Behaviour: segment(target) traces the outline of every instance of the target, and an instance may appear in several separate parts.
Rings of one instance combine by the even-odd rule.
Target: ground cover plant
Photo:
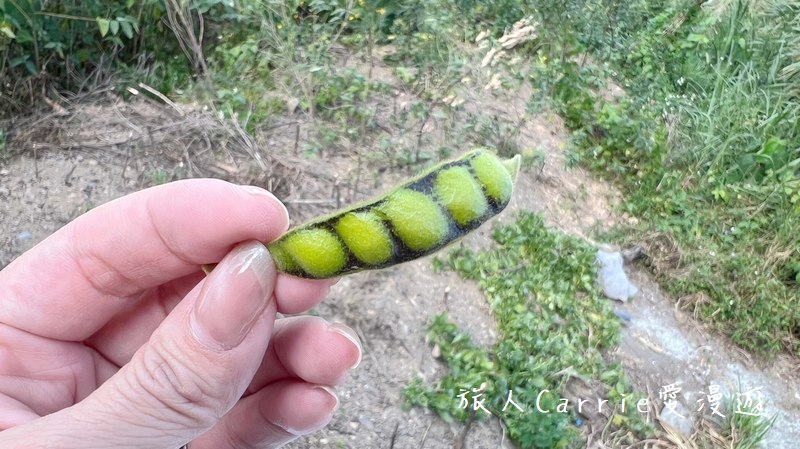
[[[489,416],[482,410],[475,410],[474,397],[480,394],[486,408],[501,419],[508,429],[510,438],[522,448],[573,448],[580,441],[578,427],[585,416],[578,413],[574,404],[558,413],[541,413],[537,407],[552,412],[566,396],[565,385],[574,378],[599,380],[604,386],[598,393],[609,400],[603,413],[610,413],[616,435],[607,439],[618,444],[631,444],[645,437],[648,427],[643,416],[639,416],[633,406],[640,398],[627,383],[620,367],[603,361],[603,352],[618,343],[620,323],[613,313],[611,303],[603,298],[595,282],[595,248],[580,239],[546,229],[540,217],[524,212],[513,224],[496,229],[493,236],[497,245],[490,250],[478,252],[461,249],[452,252],[446,262],[440,263],[479,284],[496,319],[500,338],[496,346],[486,349],[477,346],[444,315],[434,317],[429,336],[430,342],[438,347],[451,372],[434,387],[427,387],[418,382],[408,388],[406,394],[412,404],[430,407],[446,417],[465,420]],[[516,402],[520,407],[511,406],[509,400]],[[553,394],[540,395],[546,389]]]

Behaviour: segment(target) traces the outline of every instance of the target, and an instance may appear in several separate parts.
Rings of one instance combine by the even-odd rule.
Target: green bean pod
[[[278,239],[266,245],[274,260],[278,271],[304,278],[323,279],[368,269],[382,268],[412,260],[431,253],[462,237],[502,211],[510,201],[520,162],[519,155],[504,161],[486,149],[476,149],[457,159],[437,165],[383,195],[294,227]]]

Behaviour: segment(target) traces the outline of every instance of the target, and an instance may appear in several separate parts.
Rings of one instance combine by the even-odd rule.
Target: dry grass
[[[37,158],[48,152],[84,152],[109,163],[119,164],[124,167],[123,176],[133,176],[147,172],[149,168],[166,164],[172,167],[167,180],[183,178],[213,177],[246,184],[260,185],[271,190],[281,197],[289,198],[297,194],[302,183],[304,191],[315,190],[305,175],[306,171],[311,169],[309,162],[286,151],[268,147],[264,142],[254,139],[235,122],[198,106],[177,104],[165,97],[144,92],[144,88],[129,101],[107,92],[102,92],[90,98],[82,98],[78,101],[53,102],[49,113],[33,115],[16,120],[8,126],[7,151],[12,156],[25,153]],[[272,135],[264,136],[273,139],[278,132],[293,136],[295,131],[274,127]]]

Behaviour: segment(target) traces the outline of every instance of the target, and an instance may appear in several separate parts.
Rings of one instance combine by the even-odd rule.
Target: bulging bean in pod
[[[323,279],[368,269],[378,269],[409,261],[429,254],[459,239],[502,211],[510,201],[520,162],[519,155],[503,161],[488,149],[476,149],[457,159],[442,163],[422,173],[380,196],[313,220],[295,227],[278,239],[266,244],[279,271],[304,278]]]

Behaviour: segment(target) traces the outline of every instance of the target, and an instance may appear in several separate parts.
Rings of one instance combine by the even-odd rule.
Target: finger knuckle
[[[184,359],[159,350],[144,351],[143,358],[144,369],[136,371],[135,381],[138,387],[150,401],[153,405],[154,412],[166,415],[164,419],[202,427],[211,425],[217,421],[223,413],[221,402],[214,392],[213,384],[208,378],[199,373],[186,363]]]

